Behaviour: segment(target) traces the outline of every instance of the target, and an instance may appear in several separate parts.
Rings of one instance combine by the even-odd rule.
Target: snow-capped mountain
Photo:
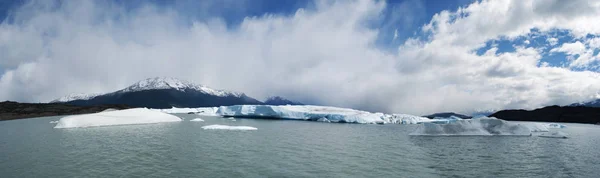
[[[112,104],[123,104],[134,107],[162,108],[181,107],[210,107],[249,104],[261,104],[263,103],[242,93],[213,89],[203,85],[199,85],[174,78],[158,77],[156,78],[149,78],[135,83],[121,90],[97,96],[72,100],[66,97],[64,100],[54,100],[60,102],[64,102],[75,105],[89,105]]]
[[[149,78],[138,82],[124,89],[116,92],[131,92],[147,90],[166,89],[173,89],[181,91],[188,89],[195,90],[206,94],[218,96],[236,96],[238,97],[242,95],[242,93],[225,91],[226,90],[218,90],[207,87],[203,85],[194,84],[187,81],[169,77],[157,77],[153,78]]]
[[[600,99],[595,99],[597,100],[594,100],[586,102],[574,103],[568,106],[578,106],[595,107],[600,107]]]
[[[51,101],[50,103],[60,103],[72,101],[77,100],[87,100],[97,96],[101,95],[101,93],[93,93],[89,94],[81,93],[73,93],[75,94],[71,94]]]
[[[266,99],[264,103],[266,105],[304,105],[303,103],[292,101],[279,96],[272,96]]]

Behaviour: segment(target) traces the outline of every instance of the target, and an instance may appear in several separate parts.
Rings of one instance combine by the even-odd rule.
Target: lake
[[[568,124],[566,129],[559,129],[571,136],[567,139],[559,139],[535,137],[478,136],[466,137],[434,137],[408,136],[418,125],[374,125],[327,123],[301,121],[246,119],[238,118],[234,120],[217,117],[200,116],[206,122],[190,122],[196,115],[179,114],[185,121],[173,123],[65,129],[54,129],[50,121],[57,120],[61,117],[50,117],[5,121],[0,122],[0,177],[6,178],[13,177],[597,177],[600,173],[600,125]],[[257,127],[257,131],[203,130],[202,126],[211,124],[238,125]]]

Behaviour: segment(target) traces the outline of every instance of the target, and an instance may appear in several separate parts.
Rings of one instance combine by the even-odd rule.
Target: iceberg
[[[480,118],[478,119],[462,120],[458,120],[455,122],[447,124],[442,124],[424,123],[421,125],[413,132],[409,135],[418,136],[491,136],[495,135],[512,136],[531,136],[532,134],[529,128],[523,125],[510,122],[498,119],[486,118]]]
[[[207,126],[200,127],[203,129],[208,130],[258,130],[257,128],[248,126],[237,126],[219,125],[209,125]]]
[[[130,109],[107,112],[102,112],[90,114],[86,114],[69,116],[61,118],[58,123],[54,128],[71,128],[84,127],[107,126],[120,125],[141,124],[145,124],[167,122],[177,122],[182,120],[176,116],[144,108],[133,108],[135,109]]]
[[[237,105],[233,106],[222,106],[217,110],[216,114],[225,117],[236,117],[257,118],[301,120],[324,122],[345,123],[376,124],[386,124],[390,123],[401,124],[414,124],[437,121],[429,119],[429,118],[405,114],[392,114],[374,113],[351,109],[325,106],[303,105],[282,105],[278,106],[266,105]]]
[[[52,124],[56,124],[60,121],[51,121],[48,123]]]
[[[554,132],[552,132],[544,133],[540,135],[538,135],[539,137],[550,138],[568,138],[568,135],[565,133],[558,131]]]
[[[415,124],[432,122],[432,120],[428,118],[424,117],[411,115],[405,114],[392,114],[390,115],[385,115],[383,116],[384,120],[385,123],[404,124]]]
[[[303,105],[301,106],[295,105],[275,106],[265,105],[237,105],[233,106],[220,106],[216,113],[224,117],[235,117],[258,118],[283,119],[296,120],[303,120],[318,121],[320,118],[322,122],[326,119],[331,122],[346,123],[355,123],[382,124],[386,122],[383,118],[385,114],[379,113],[372,113],[364,111],[342,108],[321,106]]]
[[[209,107],[189,108],[179,108],[173,107],[169,109],[151,109],[153,110],[160,111],[166,113],[173,114],[177,114],[194,113],[198,115],[211,116],[217,116],[216,113],[218,109],[218,107]]]
[[[532,132],[549,132],[547,125],[548,124],[538,123],[529,122],[527,123],[518,123],[528,127],[531,131]]]
[[[200,118],[194,118],[196,119],[192,119],[189,121],[196,122],[204,122],[204,120]]]

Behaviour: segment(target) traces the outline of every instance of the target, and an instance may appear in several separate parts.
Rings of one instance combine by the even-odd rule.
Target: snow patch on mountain
[[[59,103],[72,101],[79,100],[87,100],[93,98],[97,96],[102,95],[101,93],[93,93],[89,94],[83,93],[74,93],[54,100],[49,103]]]
[[[187,81],[169,77],[156,77],[154,78],[149,78],[138,82],[124,89],[116,92],[131,92],[148,90],[163,89],[175,89],[181,91],[188,89],[195,90],[206,94],[224,97],[227,96],[232,96],[239,97],[243,95],[242,93],[226,91],[224,90],[218,90],[207,87],[207,86],[195,84]]]

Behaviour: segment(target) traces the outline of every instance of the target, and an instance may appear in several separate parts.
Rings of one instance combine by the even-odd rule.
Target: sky
[[[506,109],[531,109],[551,105],[564,105],[598,98],[600,89],[600,23],[600,1],[574,0],[485,0],[481,1],[463,0],[454,1],[438,0],[306,0],[290,1],[268,0],[157,0],[153,1],[69,0],[14,0],[0,2],[0,99],[24,102],[46,102],[71,93],[103,93],[121,89],[137,81],[152,77],[174,77],[215,88],[242,92],[259,99],[274,95],[306,103],[354,108],[376,112],[415,114],[419,115],[448,111],[468,113]]]

